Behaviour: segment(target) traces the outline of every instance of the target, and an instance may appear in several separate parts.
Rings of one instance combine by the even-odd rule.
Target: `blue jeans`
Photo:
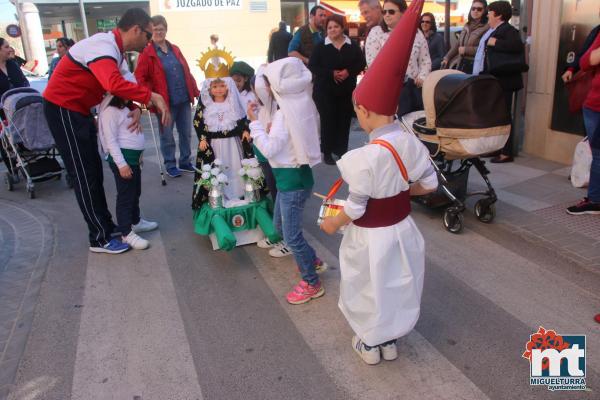
[[[175,125],[179,134],[179,148],[180,154],[179,161],[179,165],[185,165],[190,163],[191,149],[191,108],[189,102],[185,102],[178,105],[170,105],[170,109],[172,120],[170,126],[162,126],[159,119],[159,126],[161,151],[166,169],[177,167],[175,154],[176,150],[176,143],[174,138],[173,129]]]
[[[600,134],[600,113],[587,108],[583,108],[584,123],[588,139],[591,146],[592,154],[592,162],[590,172],[590,180],[588,188],[588,198],[591,202],[600,203],[600,137],[596,137]]]
[[[302,279],[311,285],[315,285],[319,282],[319,278],[316,272],[314,263],[316,258],[315,250],[309,245],[303,235],[303,226],[302,222],[304,206],[311,193],[311,189],[300,190],[284,192],[278,191],[275,202],[274,217],[274,224],[278,233],[283,236],[285,243],[292,251],[300,272]]]

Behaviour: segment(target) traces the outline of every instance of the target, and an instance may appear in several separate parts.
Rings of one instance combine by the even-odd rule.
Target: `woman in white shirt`
[[[406,77],[399,101],[398,117],[410,112],[423,109],[421,93],[421,87],[426,77],[431,71],[431,61],[427,41],[422,32],[417,30],[406,73]],[[380,50],[386,42],[391,32],[400,20],[407,7],[406,0],[385,0],[383,4],[383,21],[380,26],[375,26],[370,32],[367,38],[365,46],[365,53],[368,68],[372,64]]]

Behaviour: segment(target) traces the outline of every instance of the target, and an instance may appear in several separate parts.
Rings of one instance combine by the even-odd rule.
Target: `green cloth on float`
[[[258,226],[269,240],[274,243],[280,241],[281,238],[276,231],[273,224],[271,211],[272,207],[270,199],[263,199],[258,202],[237,207],[213,209],[207,202],[198,210],[194,211],[194,230],[197,234],[204,235],[215,234],[220,248],[227,251],[232,250],[236,245],[236,238],[232,232],[250,230],[254,229]],[[241,215],[243,219],[243,223],[237,227],[233,225],[233,218]]]

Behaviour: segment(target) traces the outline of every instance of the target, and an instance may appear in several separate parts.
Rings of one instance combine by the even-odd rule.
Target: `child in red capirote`
[[[418,320],[424,273],[424,239],[410,215],[410,196],[433,192],[437,187],[437,176],[430,162],[428,151],[415,135],[403,129],[394,119],[397,105],[413,41],[404,40],[415,35],[423,1],[416,0],[411,5],[354,93],[355,110],[361,127],[369,134],[369,144],[346,153],[337,163],[343,179],[349,186],[349,195],[342,212],[333,217],[325,218],[320,228],[331,235],[347,223],[339,254],[341,275],[339,306],[355,333],[352,342],[353,348],[366,363],[371,365],[379,363],[380,359],[391,360],[397,358],[396,340],[411,331]]]

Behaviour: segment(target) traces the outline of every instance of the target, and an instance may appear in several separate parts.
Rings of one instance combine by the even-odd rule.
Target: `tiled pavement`
[[[574,204],[586,195],[586,190],[573,187],[568,179],[570,167],[522,154],[514,163],[504,164],[485,164],[491,171],[489,177],[498,194],[497,213],[495,223],[503,225],[526,240],[540,244],[596,272],[600,272],[600,215],[571,216],[565,212],[566,207]],[[482,181],[473,169],[470,178],[470,191],[482,187]]]
[[[54,239],[53,228],[48,219],[40,212],[29,206],[23,207],[16,203],[0,199],[0,400],[4,400],[15,379],[18,366],[25,348],[32,322],[40,288],[49,259],[53,256]]]

